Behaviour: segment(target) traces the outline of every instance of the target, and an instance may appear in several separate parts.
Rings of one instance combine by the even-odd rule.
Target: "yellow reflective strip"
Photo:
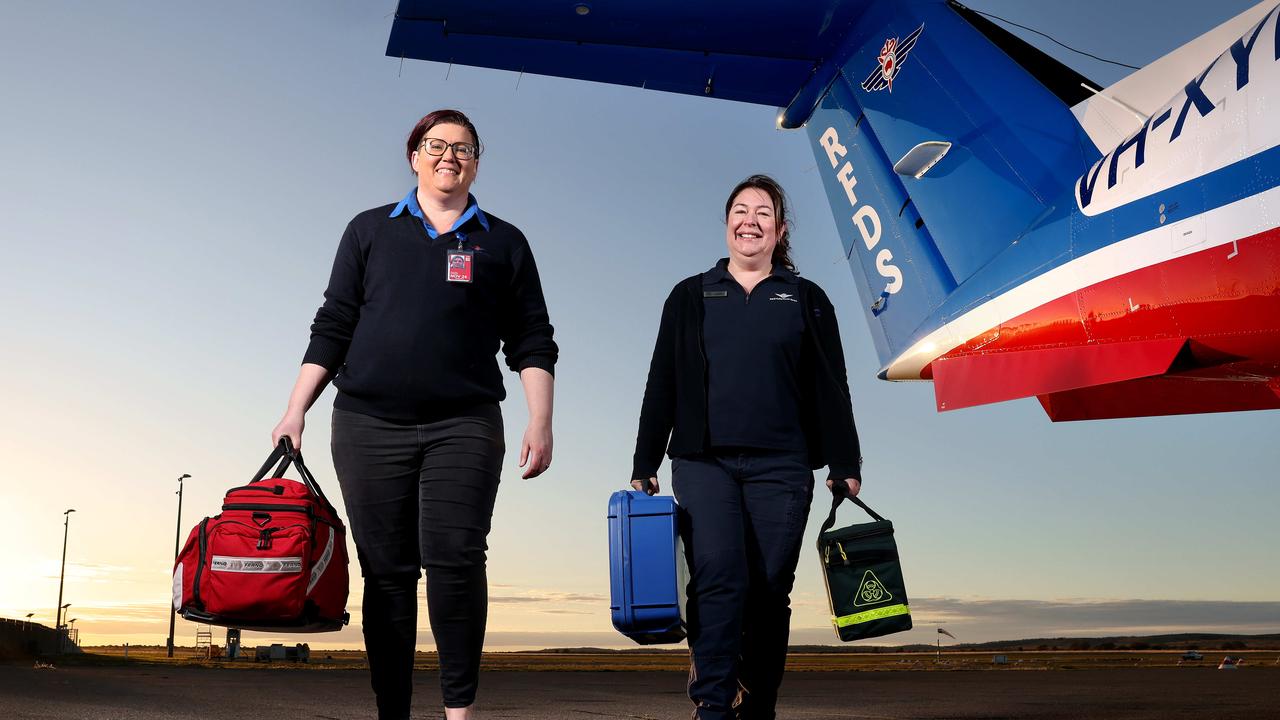
[[[905,604],[896,604],[862,612],[833,618],[834,625],[838,628],[862,623],[874,620],[909,614],[909,607]]]

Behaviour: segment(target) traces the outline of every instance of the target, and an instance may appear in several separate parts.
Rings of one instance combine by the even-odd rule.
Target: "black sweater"
[[[664,446],[670,458],[705,453],[709,448],[706,356],[703,337],[703,277],[700,273],[681,282],[673,289],[664,306],[642,405],[632,475],[633,479],[654,477],[661,463]],[[861,457],[847,382],[844,358],[834,308],[822,289],[810,280],[799,278],[799,295],[805,326],[801,365],[801,417],[811,468],[829,466],[831,479],[860,478]]]
[[[420,422],[447,417],[472,406],[504,400],[505,390],[495,356],[501,343],[508,367],[515,372],[534,366],[552,372],[558,355],[537,271],[527,240],[516,227],[486,212],[488,230],[474,217],[456,231],[431,239],[419,219],[406,212],[390,218],[393,204],[360,213],[350,222],[340,242],[324,302],[316,314],[303,362],[318,364],[333,372],[339,393],[334,406],[387,419]],[[464,248],[473,252],[473,283],[446,282],[446,253],[458,247],[460,234],[465,237]]]

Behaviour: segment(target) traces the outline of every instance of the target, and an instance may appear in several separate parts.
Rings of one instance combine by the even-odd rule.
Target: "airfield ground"
[[[1127,668],[1169,668],[1216,667],[1223,657],[1244,658],[1244,668],[1280,670],[1280,649],[1260,650],[1204,650],[1201,661],[1183,661],[1181,650],[1117,651],[1004,651],[921,653],[888,652],[870,653],[790,653],[787,670],[799,672],[828,672],[906,670],[941,671],[966,670],[1073,670]],[[484,653],[482,666],[485,671],[591,671],[595,672],[654,671],[686,672],[689,664],[686,650],[658,652],[608,652],[570,651],[506,652]],[[199,658],[194,648],[177,648],[173,659],[167,659],[165,649],[159,646],[132,647],[128,650],[130,663],[154,663],[249,669],[262,666],[246,658],[231,662]],[[314,669],[360,669],[367,668],[362,650],[313,650],[307,667]],[[84,659],[71,662],[99,665],[124,661],[125,651],[121,646],[88,647]],[[438,667],[435,653],[418,652],[415,668],[432,672]],[[997,665],[994,658],[1002,654],[1006,662]],[[1273,677],[1280,683],[1280,671]]]
[[[1241,669],[1216,671],[1219,652],[1207,653],[1205,661],[1178,665],[1179,652],[1007,653],[1008,664],[994,665],[992,655],[942,655],[942,663],[925,654],[793,655],[779,710],[779,720],[1002,718],[1052,719],[1099,718],[1230,720],[1280,717],[1280,670],[1275,651],[1231,653],[1246,658]],[[317,651],[306,666],[289,663],[221,663],[190,659],[190,650],[167,662],[159,650],[132,649],[129,658],[92,649],[89,655],[39,669],[30,662],[0,665],[0,717],[15,720],[138,720],[273,717],[340,719],[374,718],[371,693],[359,653]],[[486,656],[478,718],[531,720],[617,718],[643,719],[688,718],[691,707],[684,695],[685,658],[678,655],[495,653]],[[438,718],[439,697],[433,655],[421,653],[416,678],[417,718]]]

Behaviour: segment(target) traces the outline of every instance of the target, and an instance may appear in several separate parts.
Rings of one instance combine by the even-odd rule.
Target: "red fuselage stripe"
[[[1195,357],[1207,363],[1232,362],[1274,367],[1280,360],[1280,227],[1229,244],[1220,245],[1102,281],[1063,296],[991,328],[945,354],[947,358],[975,354],[1043,349],[1097,343],[1180,337],[1190,339]],[[931,377],[929,367],[922,376]]]

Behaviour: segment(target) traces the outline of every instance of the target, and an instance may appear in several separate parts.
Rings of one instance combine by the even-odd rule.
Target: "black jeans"
[[[428,612],[439,655],[442,696],[446,707],[466,707],[474,702],[487,615],[486,540],[490,527],[505,447],[501,414],[497,405],[482,405],[460,416],[425,424],[399,423],[334,408],[332,423],[332,454],[364,580],[363,629],[380,720],[409,718],[417,619],[417,584],[421,568],[426,570]]]
[[[803,453],[763,451],[737,452],[718,451],[713,454],[673,459],[673,490],[682,510],[682,532],[692,571],[687,608],[691,666],[688,692],[698,720],[772,720],[785,664],[791,611],[789,598],[813,492],[813,476]]]

